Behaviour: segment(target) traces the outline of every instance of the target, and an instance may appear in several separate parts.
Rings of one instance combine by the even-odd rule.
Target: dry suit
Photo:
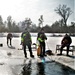
[[[67,47],[67,54],[68,56],[70,44],[72,43],[72,40],[70,36],[66,34],[63,39],[62,38],[61,45],[60,54],[62,55],[63,48],[66,47]]]
[[[24,31],[21,36],[21,42],[23,46],[24,52],[25,57],[27,57],[26,49],[26,45],[28,48],[30,53],[30,57],[34,57],[33,53],[32,55],[32,50],[31,45],[32,41],[30,33],[28,31]]]
[[[10,45],[12,45],[11,42],[12,38],[12,34],[10,33],[8,33],[7,38],[7,46],[10,40]]]
[[[40,44],[41,50],[40,56],[46,56],[45,53],[45,48],[46,44],[45,46],[45,40],[47,40],[47,38],[44,32],[42,31],[41,30],[38,34],[37,39],[38,40]]]

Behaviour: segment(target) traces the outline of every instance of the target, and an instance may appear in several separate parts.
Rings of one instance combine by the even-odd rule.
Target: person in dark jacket
[[[45,40],[47,40],[47,38],[44,32],[44,29],[42,27],[39,33],[38,32],[37,40],[39,41],[41,49],[40,57],[46,56],[45,53]]]
[[[33,55],[31,46],[32,42],[31,36],[28,30],[26,28],[25,31],[22,33],[21,38],[21,43],[23,47],[24,51],[24,54],[27,59],[26,47],[27,45],[30,53],[30,57],[33,57],[34,59],[34,55]]]
[[[61,44],[60,55],[62,55],[63,48],[66,47],[67,47],[67,56],[68,56],[70,44],[72,43],[72,41],[71,37],[67,34],[66,33],[63,39],[62,38]]]
[[[8,33],[7,38],[7,46],[10,40],[10,46],[12,46],[11,42],[12,44],[12,34],[10,33]]]

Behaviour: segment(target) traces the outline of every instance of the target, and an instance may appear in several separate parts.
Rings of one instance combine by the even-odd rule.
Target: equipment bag
[[[37,55],[38,57],[41,53],[41,50],[40,46],[38,46],[37,51]]]

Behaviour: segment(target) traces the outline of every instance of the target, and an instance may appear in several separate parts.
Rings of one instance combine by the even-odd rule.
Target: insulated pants
[[[67,54],[68,56],[69,50],[70,45],[69,44],[67,45],[62,45],[60,51],[60,53],[61,55],[64,47],[67,47]]]
[[[7,38],[7,46],[10,40],[10,46],[11,44],[11,38]]]
[[[26,45],[28,47],[30,54],[31,57],[32,55],[32,51],[31,44],[29,43],[25,44],[24,44],[23,48],[24,46],[24,52],[26,58],[27,56],[26,49]]]
[[[41,51],[41,55],[45,55],[45,42],[40,42]]]

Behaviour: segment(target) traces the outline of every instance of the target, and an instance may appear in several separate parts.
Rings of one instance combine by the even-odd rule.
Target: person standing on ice
[[[12,46],[12,34],[10,33],[8,33],[7,38],[7,46],[9,46],[9,42],[10,42],[10,46]]]
[[[31,46],[32,42],[31,36],[28,30],[27,31],[27,27],[21,35],[21,43],[23,47],[24,51],[25,58],[27,58],[26,47],[27,46],[29,50],[30,54],[30,57],[34,58],[34,55],[33,55]]]
[[[39,41],[41,49],[40,57],[46,56],[45,53],[45,46],[46,48],[45,40],[47,40],[47,38],[44,32],[44,28],[41,28],[40,32],[38,32],[37,40]]]

